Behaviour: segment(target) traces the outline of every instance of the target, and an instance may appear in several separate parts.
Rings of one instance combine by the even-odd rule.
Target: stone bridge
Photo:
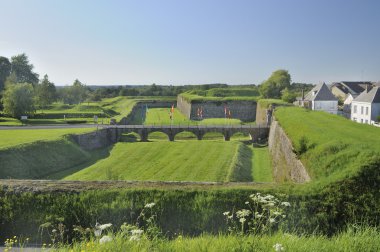
[[[238,132],[248,134],[251,138],[254,143],[258,140],[267,138],[269,134],[269,127],[265,125],[244,125],[234,126],[230,125],[210,126],[202,126],[180,125],[165,125],[157,126],[153,125],[149,126],[145,125],[115,125],[106,127],[115,131],[117,139],[124,133],[137,133],[140,137],[141,141],[145,142],[148,141],[148,135],[153,132],[161,132],[167,135],[169,141],[174,141],[176,135],[182,132],[190,132],[194,134],[198,139],[198,140],[202,140],[204,135],[209,132],[217,132],[223,134],[225,140],[228,141],[230,140],[231,136]]]

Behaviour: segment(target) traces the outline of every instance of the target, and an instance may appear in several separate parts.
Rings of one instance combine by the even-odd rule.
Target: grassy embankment
[[[349,178],[357,175],[368,165],[375,162],[380,156],[380,128],[353,122],[339,116],[292,107],[288,108],[279,108],[276,112],[276,117],[285,131],[292,141],[293,145],[301,160],[306,167],[313,180],[317,183],[328,183]]]
[[[153,251],[213,251],[217,252],[222,251],[255,251],[262,252],[275,251],[274,244],[280,244],[283,249],[278,251],[291,251],[297,252],[312,251],[327,252],[334,251],[338,252],[359,251],[375,252],[380,250],[380,231],[370,228],[358,229],[360,230],[351,229],[329,238],[325,236],[317,235],[305,236],[307,235],[297,235],[286,233],[278,233],[274,235],[252,236],[220,235],[216,236],[204,235],[195,238],[183,237],[181,236],[173,240],[167,241],[154,241],[144,240],[137,242],[126,239],[120,235],[115,237],[113,241],[105,244],[100,245],[95,239],[88,242],[78,242],[71,246],[57,248],[58,251],[91,251]]]
[[[54,129],[48,130],[44,129],[12,130],[0,130],[0,178],[44,178],[52,173],[85,164],[94,158],[89,152],[83,150],[64,136],[71,134],[78,134],[93,131],[94,129],[88,129]],[[100,156],[101,151],[92,153]]]
[[[235,171],[233,171],[237,161],[242,162],[243,168],[247,167],[249,172],[251,167],[249,158],[241,159],[240,155],[245,146],[238,142],[234,142],[228,143],[211,141],[189,142],[185,141],[179,142],[162,142],[138,143],[119,143],[112,149],[111,154],[107,159],[102,160],[91,166],[72,175],[65,178],[67,180],[140,180],[179,181],[230,181],[229,175]],[[207,152],[207,158],[204,157]]]

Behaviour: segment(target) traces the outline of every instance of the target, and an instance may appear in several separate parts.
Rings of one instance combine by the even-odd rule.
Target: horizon
[[[0,56],[11,57],[25,52],[41,79],[45,73],[58,86],[71,85],[75,79],[92,86],[159,85],[193,85],[219,83],[231,85],[259,84],[268,78],[277,69],[289,70],[293,82],[317,84],[321,82],[331,83],[344,80],[380,82],[380,36],[377,11],[380,7],[380,2],[374,0],[358,1],[328,0],[309,2],[294,0],[285,2],[277,0],[263,1],[240,0],[235,2],[210,0],[206,1],[179,2],[172,0],[159,1],[142,1],[62,1],[48,2],[41,0],[28,1],[20,0],[9,2],[0,0],[0,7],[3,11],[3,19],[10,22],[3,22],[0,43]],[[15,18],[13,13],[17,13],[22,18]]]

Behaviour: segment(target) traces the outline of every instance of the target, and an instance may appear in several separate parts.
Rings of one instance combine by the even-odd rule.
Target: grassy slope
[[[273,182],[272,172],[272,168],[271,164],[269,151],[268,147],[255,147],[251,149],[253,149],[252,162],[253,166],[252,171],[252,176],[254,181],[259,182]]]
[[[241,143],[237,142],[223,142],[211,141],[189,142],[163,142],[135,143],[117,143],[111,153],[110,158],[105,159],[83,170],[65,178],[67,180],[101,180],[112,179],[135,180],[193,181],[226,181],[232,165],[232,161]]]
[[[359,124],[348,120],[342,117],[321,112],[309,111],[304,109],[292,107],[286,108],[278,108],[275,114],[280,123],[292,141],[295,149],[299,151],[301,147],[300,141],[303,137],[307,142],[307,151],[300,155],[301,160],[305,165],[313,179],[320,179],[327,178],[331,181],[338,179],[343,179],[357,173],[361,167],[380,155],[380,129],[369,125]]]
[[[81,129],[48,129],[50,130],[42,129],[36,129],[14,130],[0,130],[0,150],[2,149],[9,148],[14,146],[19,145],[30,143],[38,141],[44,141],[57,140],[68,134],[78,134],[93,131],[95,128],[85,128]]]

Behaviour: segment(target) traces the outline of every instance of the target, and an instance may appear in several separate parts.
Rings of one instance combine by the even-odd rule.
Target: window
[[[366,107],[366,115],[368,115],[368,107]]]
[[[357,105],[354,105],[353,109],[353,113],[357,113]]]
[[[361,106],[361,114],[363,115],[364,108],[365,107]]]

